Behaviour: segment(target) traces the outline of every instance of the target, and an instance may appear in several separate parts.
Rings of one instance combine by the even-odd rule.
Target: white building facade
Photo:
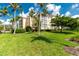
[[[41,22],[41,28],[42,30],[46,29],[47,30],[51,29],[51,16],[42,16],[40,20]]]
[[[41,16],[40,22],[41,28],[41,30],[47,30],[51,29],[51,18],[53,18],[49,15],[45,16]],[[21,13],[23,14],[19,16],[22,16],[21,22],[19,22],[21,26],[22,24],[22,28],[25,29],[27,25],[28,26],[32,27],[33,26],[34,18],[31,17],[26,15],[27,14]]]

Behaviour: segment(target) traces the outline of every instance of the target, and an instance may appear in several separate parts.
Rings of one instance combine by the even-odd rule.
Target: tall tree
[[[46,15],[48,12],[47,13],[46,3],[38,3],[38,4],[40,7],[40,13],[39,11],[40,16],[39,23],[39,36],[40,34],[41,26],[41,22],[42,14],[42,12],[45,17]]]
[[[44,22],[44,30],[46,30],[46,27],[45,24],[46,26],[45,22],[47,19],[48,15],[47,17],[48,12],[46,7],[43,8],[43,12]],[[45,20],[45,19],[46,19],[46,20]]]
[[[10,21],[12,24],[13,25],[14,25],[14,20],[16,20],[16,22],[20,20],[19,19],[23,18],[20,16],[16,16],[15,18],[11,18]],[[12,27],[13,27],[14,26],[12,26]]]
[[[29,13],[30,19],[30,26],[32,26],[31,22],[33,17],[34,17],[35,12],[34,9],[31,9]]]
[[[41,25],[41,8],[45,5],[43,3],[39,3],[40,7],[40,14],[39,25],[39,35],[40,37]]]
[[[54,16],[56,17],[51,20],[52,24],[52,26],[57,26],[58,30],[61,29],[60,32],[64,31],[63,30],[63,27],[66,26],[66,17],[62,16],[61,16],[57,14],[58,15]]]
[[[8,12],[7,7],[3,7],[1,11],[0,9],[1,16],[2,16],[6,17],[4,16],[8,15]],[[6,19],[4,18],[4,33],[5,31],[5,25]]]
[[[20,14],[22,15],[18,16],[16,17],[18,17],[18,21],[21,22],[19,21],[23,19],[22,16],[23,9],[21,5],[19,5],[19,9],[18,9]],[[21,28],[19,24],[18,26],[20,28]]]
[[[13,8],[14,16],[13,14],[14,23],[13,30],[14,28],[14,33],[15,35],[16,27],[16,18],[15,20],[16,15],[16,11],[19,10],[20,6],[18,3],[10,3],[10,7]]]

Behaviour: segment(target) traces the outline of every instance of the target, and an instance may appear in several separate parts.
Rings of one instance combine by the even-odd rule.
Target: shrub
[[[38,27],[36,27],[32,30],[34,31],[38,31]]]
[[[16,33],[24,33],[26,31],[23,29],[16,29]]]
[[[14,29],[11,29],[11,33],[15,32],[14,31]]]
[[[0,26],[0,30],[3,30],[5,28],[2,26]]]
[[[29,26],[27,26],[26,29],[27,32],[32,32],[34,30]]]
[[[24,33],[26,31],[23,29],[16,29],[16,33]],[[12,29],[11,32],[12,33],[15,31]]]
[[[46,29],[45,31],[51,32],[51,29]]]
[[[79,35],[75,36],[74,35],[71,39],[70,37],[70,41],[78,42],[79,44]]]

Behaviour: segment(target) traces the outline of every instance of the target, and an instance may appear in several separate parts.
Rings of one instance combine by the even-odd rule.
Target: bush
[[[24,33],[26,31],[23,29],[16,29],[16,33]]]
[[[38,31],[38,27],[34,27],[33,31],[37,31],[36,32]]]
[[[26,29],[27,32],[32,32],[34,30],[29,26],[27,26]]]
[[[11,29],[11,33],[15,32],[14,31],[14,29]]]
[[[16,33],[24,33],[26,31],[23,29],[16,29]],[[15,31],[12,29],[11,32],[12,33]]]
[[[2,26],[0,26],[0,30],[3,30],[5,28]]]

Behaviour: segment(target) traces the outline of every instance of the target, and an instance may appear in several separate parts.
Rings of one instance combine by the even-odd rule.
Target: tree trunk
[[[4,34],[5,32],[6,27],[5,29],[5,23],[6,21],[4,19]]]
[[[38,28],[39,34],[40,37],[40,31],[41,27],[40,26],[41,26],[40,22],[41,18],[41,13],[40,15],[39,24],[39,30]]]
[[[63,30],[63,26],[61,26],[61,28],[60,32],[64,31]]]
[[[5,23],[4,25],[4,34],[5,32]]]
[[[16,15],[16,11],[14,11],[14,33],[12,34],[16,34],[16,21],[15,17]]]

